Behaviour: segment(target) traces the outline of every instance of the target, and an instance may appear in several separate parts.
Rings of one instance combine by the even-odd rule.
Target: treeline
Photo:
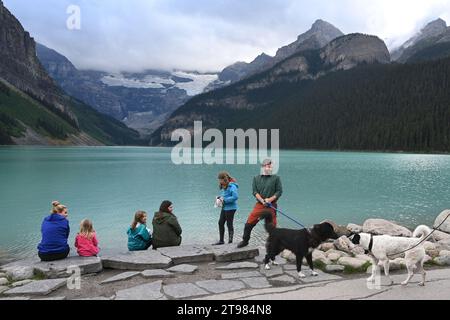
[[[289,81],[276,82],[270,86],[255,90],[241,91],[238,86],[243,87],[242,82],[231,87],[195,97],[174,114],[187,114],[189,119],[203,120],[205,127],[215,127],[223,130],[229,128],[253,128],[280,129],[280,144],[282,148],[295,149],[392,151],[423,152],[450,152],[450,57],[441,60],[423,62],[412,64],[381,64],[361,65],[351,70],[334,72],[315,80]],[[231,98],[242,94],[247,102],[255,107],[249,109],[232,108],[221,103],[227,95]],[[153,137],[158,144],[159,129]],[[187,125],[179,122],[179,128]]]
[[[287,83],[283,98],[271,102],[270,106],[255,110],[252,117],[239,121],[241,126],[247,128],[279,128],[282,148],[328,149],[341,150],[367,150],[441,152],[450,152],[450,58],[436,61],[405,65],[364,65],[348,71],[335,72],[315,81],[297,82],[294,91],[291,83]],[[266,88],[264,94],[270,96],[270,90],[274,90],[273,95],[278,97],[282,96],[282,86],[278,85],[272,88]]]

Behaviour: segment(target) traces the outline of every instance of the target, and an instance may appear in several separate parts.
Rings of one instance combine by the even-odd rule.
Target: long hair
[[[219,188],[222,189],[226,189],[231,182],[235,182],[236,180],[232,177],[231,177],[229,173],[225,171],[218,173],[218,179],[224,181],[226,183],[226,187],[224,187],[220,182],[219,184]]]
[[[147,213],[144,211],[137,211],[135,214],[134,219],[131,225],[131,229],[133,230],[136,229],[137,226],[140,222],[142,225],[142,221],[145,215],[146,217]]]
[[[80,230],[79,234],[86,238],[90,240],[92,239],[95,232],[93,225],[91,221],[87,219],[85,219],[81,221],[80,226]]]
[[[171,201],[166,200],[161,203],[159,211],[160,211],[160,212],[171,213],[168,208],[173,204]]]

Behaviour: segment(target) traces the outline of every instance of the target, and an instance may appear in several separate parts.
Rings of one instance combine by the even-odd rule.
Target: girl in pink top
[[[77,235],[75,241],[75,246],[80,257],[90,257],[95,256],[99,253],[98,242],[96,236],[95,230],[93,229],[93,225],[91,221],[85,218],[80,225],[80,231]]]

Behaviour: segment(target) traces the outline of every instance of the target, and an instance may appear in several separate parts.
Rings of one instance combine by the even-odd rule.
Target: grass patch
[[[35,269],[34,274],[34,278],[33,276],[32,280],[40,281],[41,280],[45,280],[47,279],[46,275],[42,272],[39,271]]]
[[[44,280],[48,279],[47,278],[43,273],[39,272],[36,273],[35,271],[35,274],[33,278],[30,279],[32,280],[39,281]]]
[[[326,267],[327,265],[323,262],[319,260],[317,260],[313,262],[314,268],[322,271],[326,271]]]
[[[367,262],[359,268],[355,268],[350,266],[345,266],[344,270],[344,274],[351,274],[366,273],[367,269],[373,264],[371,262]]]

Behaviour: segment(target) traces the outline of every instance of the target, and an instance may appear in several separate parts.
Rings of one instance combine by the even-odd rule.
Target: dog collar
[[[310,241],[310,243],[311,247],[315,248],[319,246],[321,242],[320,239],[316,238],[314,233],[312,229],[306,229],[310,235],[312,241]]]
[[[372,252],[373,244],[373,236],[371,233],[371,237],[369,245],[368,250],[365,250],[365,254],[368,254]]]

